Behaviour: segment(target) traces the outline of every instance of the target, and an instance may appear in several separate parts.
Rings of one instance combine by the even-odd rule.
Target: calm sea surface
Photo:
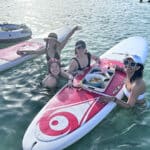
[[[0,0],[0,22],[19,23],[17,24],[23,23],[27,24],[33,31],[33,37],[41,37],[46,34],[51,30],[67,25],[73,26],[76,25],[81,25],[83,30],[76,32],[65,48],[62,53],[63,63],[67,65],[72,57],[73,56],[74,44],[78,39],[82,39],[86,41],[90,52],[96,55],[100,55],[125,38],[136,35],[145,37],[150,45],[150,4],[145,1],[144,3],[139,3],[139,0],[61,0]],[[26,129],[34,117],[53,95],[64,85],[64,80],[56,91],[49,91],[43,88],[41,88],[40,83],[47,72],[46,69],[46,64],[45,57],[42,56],[26,62],[16,67],[2,73],[0,73],[0,150],[22,150],[22,139]],[[67,148],[67,150],[150,150],[150,109],[137,108],[132,110],[126,110],[122,108],[116,108],[106,119],[87,135],[73,145]],[[146,100],[149,100],[150,94],[150,57],[149,55],[145,65],[144,79],[145,79],[147,86]],[[0,47],[3,47],[9,44],[1,44]]]

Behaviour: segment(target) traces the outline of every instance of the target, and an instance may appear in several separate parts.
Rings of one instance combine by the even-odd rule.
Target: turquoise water
[[[113,46],[121,40],[128,37],[137,35],[145,37],[150,45],[150,4],[146,2],[140,4],[138,0],[63,0],[1,0],[0,9],[0,22],[25,23],[32,29],[33,37],[41,37],[46,34],[51,30],[64,26],[66,24],[71,26],[76,25],[82,25],[82,31],[76,33],[69,42],[62,53],[63,64],[68,64],[72,56],[74,48],[74,44],[78,39],[82,39],[87,42],[88,50],[95,55],[100,55]],[[53,91],[49,91],[41,87],[40,84],[46,73],[46,64],[45,57],[43,56],[26,62],[18,66],[0,74],[0,144],[0,150],[22,150],[22,138],[27,127],[34,117],[47,102],[63,85],[63,80],[57,89]],[[122,108],[117,108],[100,124],[91,132],[73,145],[66,149],[69,150],[145,150],[149,150],[150,140],[150,109],[138,108],[131,110],[126,110]],[[145,67],[144,79],[145,79],[147,86],[146,100],[149,100],[150,92],[150,82],[149,78],[150,74],[150,56],[148,56]],[[1,44],[2,47],[7,45]]]

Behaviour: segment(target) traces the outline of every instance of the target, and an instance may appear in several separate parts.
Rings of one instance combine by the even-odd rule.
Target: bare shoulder
[[[145,81],[143,79],[139,79],[134,83],[138,86],[145,86]]]
[[[71,73],[73,73],[77,68],[78,70],[78,65],[76,60],[75,59],[71,59],[71,63],[70,61],[68,72]]]
[[[70,62],[70,66],[74,67],[78,65],[76,59],[74,58],[72,58]]]
[[[144,80],[143,79],[139,79],[135,81],[132,87],[133,90],[139,92],[137,91],[141,92],[139,91],[145,91],[146,89],[146,85]]]

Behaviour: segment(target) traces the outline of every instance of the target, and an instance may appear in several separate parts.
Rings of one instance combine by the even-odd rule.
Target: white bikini
[[[131,91],[130,93],[126,87],[126,85],[123,86],[123,91],[126,96],[129,97],[131,93]],[[143,100],[145,96],[145,93],[144,93],[140,95],[139,95],[137,100]]]

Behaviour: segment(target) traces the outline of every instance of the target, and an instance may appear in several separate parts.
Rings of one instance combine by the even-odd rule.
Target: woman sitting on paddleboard
[[[55,58],[50,58],[48,62],[48,65],[49,73],[44,79],[42,82],[42,84],[43,86],[48,88],[52,88],[56,87],[57,84],[60,78],[60,76],[61,76],[68,79],[68,86],[72,86],[72,84],[73,76],[70,74],[66,72],[62,69],[61,69],[60,65],[60,61]]]
[[[113,101],[117,103],[119,105],[126,108],[130,108],[135,106],[135,104],[143,104],[145,102],[144,99],[146,88],[145,83],[143,79],[143,74],[144,66],[142,61],[140,57],[136,55],[130,55],[132,56],[128,56],[124,61],[124,68],[122,68],[116,67],[116,69],[123,71],[126,73],[126,78],[125,83],[123,89],[124,95],[128,98],[126,102],[115,97],[110,97],[104,96],[100,99],[105,101],[107,102],[112,101]]]
[[[100,63],[100,61],[98,57],[91,55],[88,51],[87,53],[86,44],[84,41],[80,40],[76,42],[75,47],[75,55],[77,55],[73,58],[72,59],[69,67],[68,72],[74,75],[81,72],[81,74],[83,70],[89,67],[90,67],[91,61],[91,59],[93,59],[98,63]]]
[[[21,55],[32,54],[41,54],[46,53],[46,57],[47,61],[51,58],[55,58],[59,60],[60,60],[60,57],[61,51],[64,47],[68,41],[71,36],[72,36],[74,32],[80,29],[80,27],[79,26],[75,26],[66,37],[61,43],[60,41],[59,43],[58,38],[56,33],[50,33],[47,38],[44,39],[44,40],[46,43],[46,48],[43,50],[38,51],[26,50],[19,50],[18,49],[17,54]]]

